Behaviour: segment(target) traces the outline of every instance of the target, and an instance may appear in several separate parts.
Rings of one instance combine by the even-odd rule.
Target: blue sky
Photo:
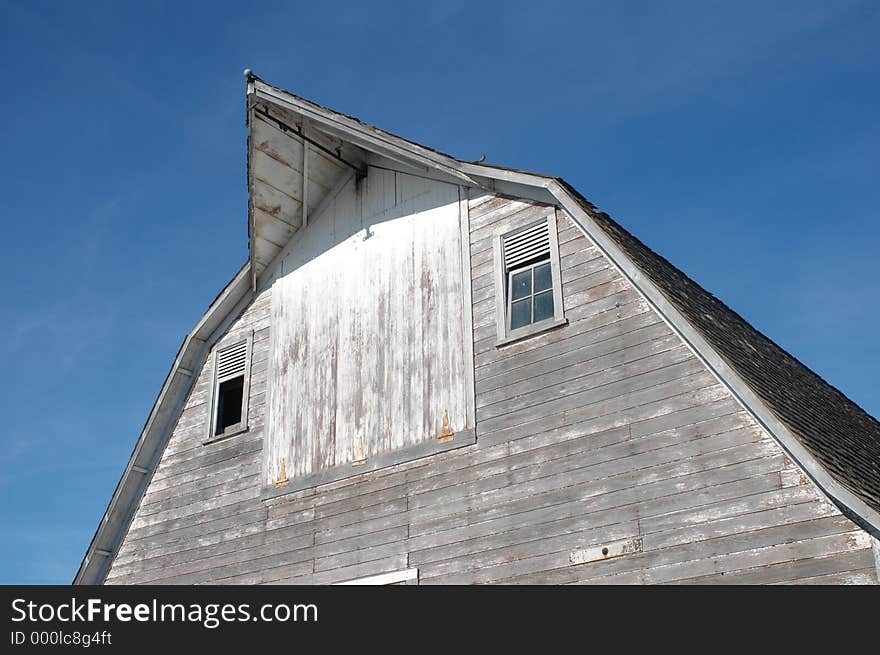
[[[247,257],[243,67],[279,86],[455,156],[559,175],[875,416],[880,416],[876,369],[880,364],[879,185],[880,151],[880,4],[873,2],[560,2],[309,3],[56,2],[0,0],[0,48],[5,90],[0,108],[0,359],[0,414],[0,583],[67,583],[72,579],[185,334]]]

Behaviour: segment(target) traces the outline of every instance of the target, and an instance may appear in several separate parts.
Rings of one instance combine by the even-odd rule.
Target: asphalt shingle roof
[[[880,423],[842,393],[752,326],[737,313],[623,228],[607,214],[598,210],[566,182],[559,180],[594,219],[601,228],[651,280],[666,297],[792,433],[835,479],[871,507],[880,511]]]

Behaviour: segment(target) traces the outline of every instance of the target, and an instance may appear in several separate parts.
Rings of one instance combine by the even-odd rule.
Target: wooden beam
[[[466,365],[466,397],[467,425],[476,425],[476,375],[474,354],[473,323],[473,304],[471,274],[472,270],[469,207],[469,193],[467,187],[459,184],[459,212],[461,253],[462,299],[462,312],[464,333],[463,338],[465,346],[464,354]]]
[[[342,190],[356,174],[354,171],[349,170],[347,171],[343,170],[330,192],[323,198],[313,213],[314,218],[319,218],[327,208],[336,198]]]
[[[345,159],[338,153],[334,152],[314,138],[305,135],[302,125],[306,119],[302,117],[301,123],[295,128],[286,123],[282,120],[271,114],[265,108],[261,111],[257,109],[256,116],[266,118],[263,122],[272,127],[274,127],[289,137],[294,139],[299,138],[304,142],[308,142],[326,154],[334,161],[346,165],[355,170],[360,171],[361,167]]]
[[[323,214],[347,184],[355,177],[356,171],[348,169],[343,169],[343,171],[334,185],[333,189],[323,198],[312,214],[314,220],[320,219]],[[296,233],[293,233],[285,246],[278,251],[269,263],[265,264],[258,279],[258,284],[259,288],[264,288],[266,280],[265,275],[274,274],[280,261],[289,254],[292,250]]]
[[[303,163],[302,167],[303,177],[302,208],[302,227],[305,228],[308,224],[308,203],[309,199],[308,188],[309,160],[310,145],[307,134],[308,129],[307,120],[303,119],[301,128],[303,135]]]

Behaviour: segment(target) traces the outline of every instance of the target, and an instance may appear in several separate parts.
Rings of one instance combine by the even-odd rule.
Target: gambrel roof
[[[874,536],[880,535],[880,423],[720,301],[590,203],[562,179],[479,163],[470,163],[394,135],[270,85],[251,74],[247,80],[248,116],[249,260],[209,308],[183,344],[75,578],[77,584],[100,583],[137,507],[192,385],[193,375],[207,355],[207,346],[252,299],[260,277],[289,240],[306,223],[309,212],[319,213],[324,199],[333,195],[331,190],[368,165],[392,164],[431,178],[502,195],[562,206],[588,237],[751,414],[841,510]],[[271,143],[274,132],[312,144],[315,152],[304,146],[301,164],[287,161],[288,167],[301,175],[298,191],[279,197],[270,177],[277,174]]]

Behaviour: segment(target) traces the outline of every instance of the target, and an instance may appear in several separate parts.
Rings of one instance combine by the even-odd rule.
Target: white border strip
[[[418,568],[411,568],[405,570],[376,575],[342,582],[335,583],[335,585],[388,585],[411,580],[418,580]]]

